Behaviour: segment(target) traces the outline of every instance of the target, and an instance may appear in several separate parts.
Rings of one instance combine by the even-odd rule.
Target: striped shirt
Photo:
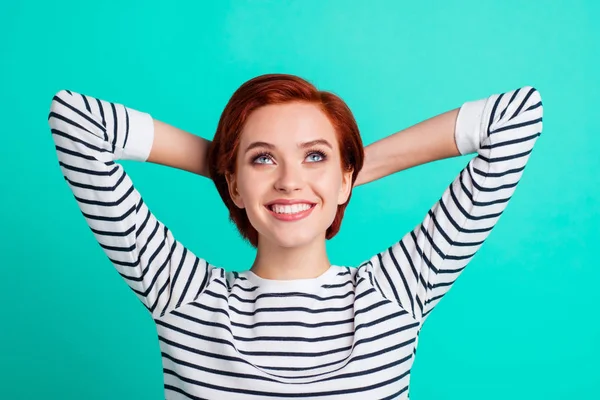
[[[147,161],[154,137],[152,116],[120,105],[68,91],[57,92],[52,102],[49,121],[60,167],[93,234],[120,275],[147,308],[156,324],[162,357],[165,399],[408,399],[410,374],[421,326],[485,240],[510,200],[542,128],[542,105],[539,93],[529,86],[464,104],[459,111],[455,132],[457,146],[462,154],[476,153],[417,226],[389,248],[356,267],[333,266],[318,278],[287,281],[265,280],[249,271],[238,273],[214,266],[185,248],[151,212],[117,160]]]

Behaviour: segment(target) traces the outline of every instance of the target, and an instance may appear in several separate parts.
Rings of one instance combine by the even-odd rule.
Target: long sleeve
[[[153,121],[150,115],[116,104],[64,90],[54,96],[48,118],[61,170],[94,236],[118,272],[155,318],[195,298],[206,286],[212,267],[205,261],[197,257],[175,240],[169,229],[156,219],[149,210],[127,174],[117,160],[146,161],[152,146],[154,135]]]
[[[533,147],[541,133],[543,108],[539,92],[531,87],[524,87],[517,90],[466,103],[460,108],[455,129],[455,139],[461,154],[478,153],[458,175],[444,192],[440,200],[430,209],[422,222],[398,242],[382,252],[374,256],[363,265],[378,290],[388,299],[397,302],[419,321],[423,322],[435,306],[447,292],[488,236],[506,207],[520,179]]]

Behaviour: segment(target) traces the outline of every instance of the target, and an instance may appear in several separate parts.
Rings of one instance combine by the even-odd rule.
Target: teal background
[[[354,111],[366,144],[467,101],[531,84],[541,92],[545,108],[544,131],[511,203],[485,245],[424,326],[412,379],[412,399],[600,399],[600,325],[597,308],[600,267],[596,254],[600,237],[598,95],[600,5],[595,1],[300,1],[113,1],[5,1],[0,7],[0,101],[1,128],[0,264],[0,399],[163,399],[160,353],[152,320],[108,262],[85,223],[61,175],[46,120],[52,95],[60,89],[71,89],[152,113],[155,117],[211,139],[220,114],[232,92],[246,80],[263,73],[280,72],[296,74],[340,95]],[[333,263],[355,265],[393,243],[417,224],[469,158],[463,157],[418,167],[356,189],[340,235],[328,243]],[[249,268],[254,251],[240,240],[211,182],[195,175],[159,166],[129,162],[126,168],[153,211],[191,249],[214,264],[238,270]]]

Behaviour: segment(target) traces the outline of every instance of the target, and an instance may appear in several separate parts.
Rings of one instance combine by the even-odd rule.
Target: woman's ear
[[[338,197],[338,205],[344,204],[348,201],[352,188],[352,184],[353,168],[348,171],[343,171],[342,176],[342,183]]]
[[[225,176],[227,183],[230,197],[236,206],[241,209],[245,208],[243,200],[238,190],[237,181],[235,174],[226,173]]]

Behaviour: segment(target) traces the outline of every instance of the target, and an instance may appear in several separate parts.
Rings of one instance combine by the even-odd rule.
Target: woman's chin
[[[273,233],[268,237],[268,241],[274,245],[278,247],[289,249],[305,247],[325,239],[324,234],[319,234],[304,232],[300,232],[297,231],[293,232],[285,232]]]

